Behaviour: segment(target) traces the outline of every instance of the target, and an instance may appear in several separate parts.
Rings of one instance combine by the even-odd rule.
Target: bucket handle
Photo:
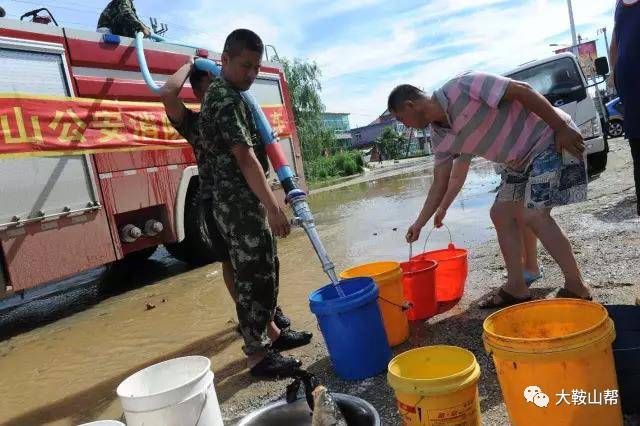
[[[399,305],[381,296],[378,296],[378,299],[383,300],[383,301],[401,309],[404,312],[412,309],[414,305],[410,302],[406,301],[401,305]]]
[[[413,255],[413,243],[410,243],[409,246],[409,257],[408,261],[409,265],[409,272],[413,272],[413,259],[412,261]]]
[[[455,248],[455,247],[452,240],[452,235],[450,229],[447,225],[443,223],[443,225],[446,229],[448,231],[450,243],[449,241],[449,247],[450,249]],[[439,229],[434,226],[429,232],[425,241],[423,249],[423,252],[426,252],[426,247],[432,233],[435,229]]]
[[[422,395],[420,399],[418,401],[413,407],[416,411],[420,410],[419,406],[426,397],[427,396]]]
[[[207,403],[208,397],[209,399],[208,392],[209,388],[215,385],[212,383],[206,388],[205,392],[204,397],[202,404],[200,408],[200,413],[199,411],[198,417],[195,424],[197,426],[199,426],[201,418]]]
[[[194,425],[196,426],[200,426],[199,424],[205,408],[209,397],[208,394],[209,389],[215,386],[213,380],[205,389],[201,404],[200,405],[198,416]],[[164,407],[159,408],[148,412],[157,412],[161,410],[165,410],[168,408],[176,407],[185,401],[180,401],[175,403],[174,403]]]

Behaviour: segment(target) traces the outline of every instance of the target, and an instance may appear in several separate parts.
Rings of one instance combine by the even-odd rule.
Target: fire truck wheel
[[[184,216],[185,238],[182,242],[178,243],[169,244],[165,247],[174,257],[196,267],[215,262],[216,256],[213,244],[209,236],[208,226],[205,209],[202,208],[200,201],[200,192],[196,181],[194,182],[188,191],[185,202],[185,212]]]
[[[187,257],[185,252],[185,248],[183,243],[170,243],[165,245],[166,249],[172,257],[183,262],[187,262]]]

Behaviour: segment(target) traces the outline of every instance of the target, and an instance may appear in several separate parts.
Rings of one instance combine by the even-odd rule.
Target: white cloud
[[[367,37],[330,47],[311,54],[310,57],[318,63],[322,70],[324,78],[328,79],[358,72],[387,67],[402,63],[419,58],[418,52],[412,52],[411,49],[418,37],[418,33],[414,30],[398,25],[391,30],[391,34],[371,34]]]
[[[314,18],[325,17],[347,12],[368,7],[375,7],[375,5],[385,2],[385,0],[343,0],[341,1],[331,1],[324,7],[318,7],[314,16]]]
[[[543,57],[553,53],[548,43],[570,43],[570,36],[563,34],[568,28],[566,0],[288,0],[216,2],[211,0],[173,0],[158,8],[152,0],[135,0],[140,14],[154,15],[162,22],[170,23],[168,37],[220,51],[226,35],[235,28],[248,27],[259,33],[266,43],[276,46],[281,56],[298,57],[317,61],[323,72],[323,96],[329,110],[352,112],[353,124],[365,124],[384,110],[388,91],[397,83],[408,82],[430,89],[450,76],[467,69],[478,68],[488,71],[502,72],[531,59]],[[596,38],[596,29],[607,26],[611,35],[614,0],[573,0],[576,25],[586,38]],[[100,10],[104,7],[105,0],[65,0],[52,9],[57,19],[72,27],[93,28]],[[15,0],[7,0],[5,7],[12,16],[17,16],[32,7]],[[346,20],[348,24],[342,27],[331,24]],[[314,40],[312,48],[305,44],[306,40]],[[321,19],[325,28],[315,29]]]
[[[460,72],[470,69],[480,69],[493,72],[504,72],[520,63],[552,54],[552,48],[548,46],[551,40],[568,29],[568,18],[565,0],[529,0],[511,4],[507,7],[484,8],[470,14],[456,15],[463,6],[483,4],[497,4],[499,0],[457,1],[437,0],[413,15],[397,21],[395,28],[400,28],[411,37],[401,37],[394,33],[387,39],[375,37],[364,43],[347,43],[335,46],[315,56],[325,71],[331,78],[325,82],[324,98],[329,110],[353,111],[352,125],[363,125],[372,120],[385,109],[387,93],[398,83],[410,83],[429,89]],[[584,34],[585,38],[595,38],[597,28],[608,25],[610,29],[612,19],[609,15],[612,6],[596,0],[584,0],[574,3],[576,25],[588,27]],[[451,52],[446,57],[420,65],[411,64],[404,70],[385,75],[385,69],[414,61],[434,59],[448,50]],[[361,81],[354,86],[353,81],[346,73],[379,70],[371,81]],[[432,45],[417,45],[416,41],[427,35],[435,40],[446,40]],[[561,37],[557,42],[570,43],[570,38]],[[460,46],[476,46],[471,50],[459,50]],[[439,5],[430,12],[432,4]],[[332,70],[327,73],[326,66],[331,66]],[[341,59],[342,52],[347,54]]]
[[[180,35],[183,41],[219,50],[227,33],[238,27],[252,28],[261,35],[265,42],[276,46],[281,56],[296,57],[317,61],[323,72],[323,97],[329,110],[352,112],[352,124],[361,125],[373,120],[385,107],[387,94],[397,83],[408,82],[429,89],[461,71],[475,68],[495,72],[503,72],[523,62],[552,54],[549,42],[569,43],[571,39],[564,34],[568,29],[566,0],[443,0],[415,1],[415,7],[407,9],[407,1],[393,2],[378,0],[271,0],[267,3],[245,0],[225,4],[202,0],[198,4],[185,9],[185,16],[179,24],[195,29],[190,33],[183,28]],[[586,38],[595,38],[597,28],[608,26],[611,33],[613,1],[599,0],[574,0],[575,22]],[[343,27],[333,26],[331,17],[340,15],[340,23],[347,19],[349,23]],[[321,30],[315,30],[320,19],[326,27]],[[314,41],[312,48],[304,43],[310,39]]]

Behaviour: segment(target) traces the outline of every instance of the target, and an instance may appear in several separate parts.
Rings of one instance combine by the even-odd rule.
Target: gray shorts
[[[544,151],[533,158],[524,171],[518,171],[506,168],[502,172],[502,180],[496,196],[496,202],[515,202],[524,201],[525,208],[538,209],[549,208],[587,201],[587,169],[584,161],[574,161],[572,165],[565,162],[562,155],[556,152],[555,146],[551,145]]]

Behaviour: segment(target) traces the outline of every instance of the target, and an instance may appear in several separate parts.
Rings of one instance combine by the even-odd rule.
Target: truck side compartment
[[[185,215],[186,206],[184,193],[178,194],[180,188],[188,188],[189,194],[197,189],[197,172],[195,156],[190,146],[172,149],[154,149],[47,157],[0,158],[0,299],[7,285],[18,291],[55,281],[86,270],[113,262],[129,255],[146,253],[159,244],[176,244],[185,237],[185,224],[175,222],[199,215]],[[0,18],[0,93],[22,93],[160,104],[156,95],[150,92],[141,77],[133,39],[122,37],[115,43],[105,43],[101,34]],[[293,114],[282,66],[276,63],[264,63],[258,80],[251,90],[262,105],[271,108],[272,118],[292,131],[282,133],[281,146],[302,188],[306,187],[300,148],[293,122]],[[162,83],[191,57],[199,55],[219,61],[219,55],[210,55],[207,51],[170,44],[144,41],[145,55],[154,80]],[[4,133],[19,142],[30,143],[29,137],[10,123]],[[187,82],[181,94],[186,103],[195,104],[196,99]],[[278,199],[284,203],[284,195],[278,183],[274,181],[273,188]],[[14,117],[4,121],[17,124],[18,116]],[[201,224],[189,223],[192,230]]]
[[[22,290],[114,261],[116,257],[102,198],[97,185],[98,175],[89,156],[77,156],[3,159],[0,164],[0,243],[4,258],[4,275],[14,290]],[[37,24],[20,23],[9,20],[0,20],[0,92],[21,92],[67,96],[75,96],[74,87],[69,77],[69,70],[62,30]],[[19,142],[22,135],[8,128],[9,134]],[[5,117],[6,124],[16,117]]]

